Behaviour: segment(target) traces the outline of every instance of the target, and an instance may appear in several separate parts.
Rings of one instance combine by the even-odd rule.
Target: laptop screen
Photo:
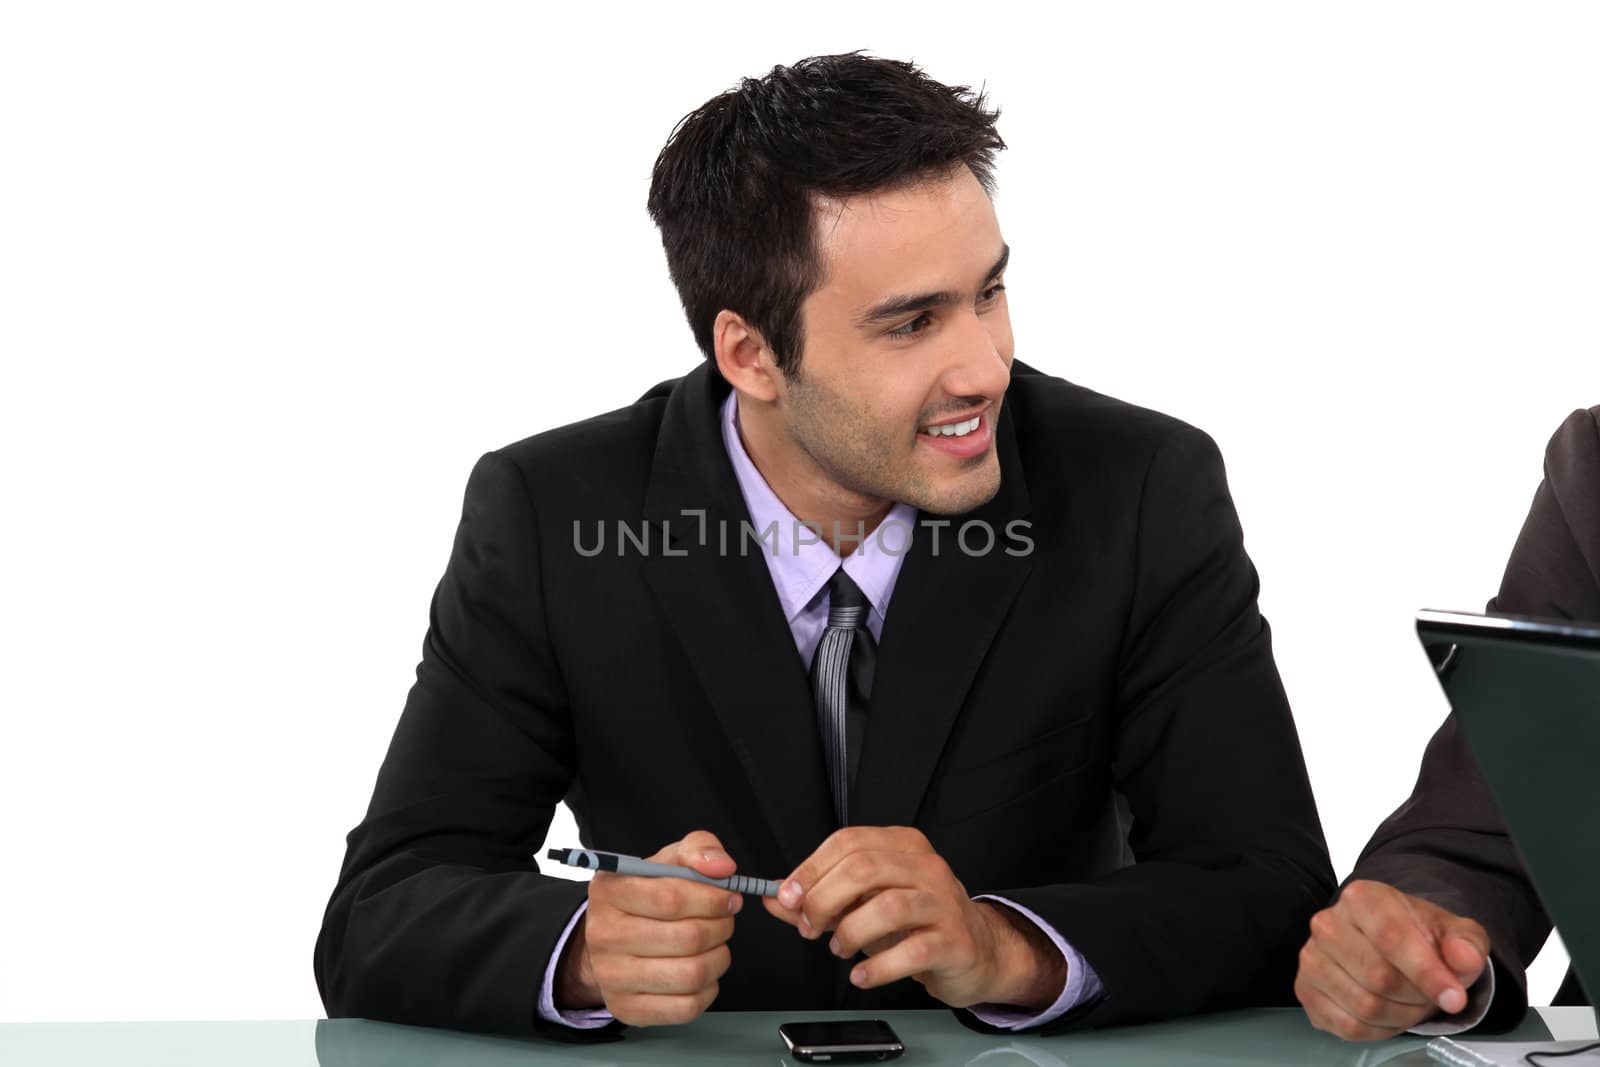
[[[1554,620],[1427,611],[1418,614],[1417,630],[1463,733],[1546,910],[1558,928],[1585,991],[1600,989],[1600,629]]]

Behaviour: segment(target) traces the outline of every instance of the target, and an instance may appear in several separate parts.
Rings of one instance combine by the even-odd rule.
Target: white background
[[[1014,256],[1008,282],[1019,359],[1205,427],[1222,446],[1339,874],[1411,785],[1423,743],[1445,712],[1410,628],[1418,606],[1480,609],[1493,592],[1536,483],[1545,440],[1572,408],[1599,403],[1600,9],[1580,3],[1103,4],[1036,17],[976,4],[658,6],[575,15],[552,4],[8,4],[0,14],[0,601],[0,1020],[308,1017],[321,1013],[310,961],[323,907],[404,699],[471,465],[482,451],[624,403],[698,360],[644,207],[651,161],[678,118],[739,78],[812,53],[862,49],[917,61],[942,81],[984,85],[1003,112],[998,211]],[[1536,1002],[1553,992],[1562,964],[1547,957],[1533,978]],[[576,838],[564,813],[552,839]]]

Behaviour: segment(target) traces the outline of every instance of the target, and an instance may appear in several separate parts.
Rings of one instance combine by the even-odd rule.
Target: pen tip
[[[554,848],[547,850],[547,858],[556,861],[561,861],[564,856],[564,850]]]

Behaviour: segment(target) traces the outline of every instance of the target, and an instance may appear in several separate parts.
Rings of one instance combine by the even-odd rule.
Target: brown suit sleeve
[[[1525,969],[1545,942],[1551,926],[1452,714],[1427,745],[1414,792],[1376,831],[1349,877],[1383,882],[1482,923],[1490,937],[1500,986],[1481,1030],[1509,1029],[1519,1021],[1527,1006]],[[1546,449],[1544,475],[1505,571],[1499,593],[1488,605],[1489,612],[1600,621],[1600,407],[1573,412],[1555,433]]]

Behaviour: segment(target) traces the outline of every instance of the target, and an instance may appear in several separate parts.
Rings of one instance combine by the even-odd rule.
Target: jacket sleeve
[[[313,955],[316,977],[329,1016],[357,1016],[429,1026],[518,1034],[540,1031],[577,1039],[615,1037],[616,1026],[580,1034],[538,1018],[536,1004],[544,972],[566,923],[586,897],[586,884],[541,874],[531,859],[574,776],[574,741],[564,688],[546,628],[535,515],[522,475],[508,459],[491,452],[471,472],[450,561],[434,595],[418,673],[381,768],[366,817],[349,835],[346,855]]]
[[[1429,741],[1412,795],[1378,828],[1349,877],[1383,882],[1480,923],[1488,933],[1497,970],[1497,991],[1487,1016],[1477,1029],[1487,1032],[1509,1029],[1520,1021],[1527,1007],[1526,970],[1552,928],[1453,715]],[[1575,411],[1554,434],[1546,450],[1544,474],[1505,570],[1499,594],[1486,606],[1489,612],[1600,621],[1600,408]]]
[[[1138,512],[1136,580],[1119,655],[1113,774],[1133,818],[1129,841],[1136,863],[1087,883],[998,891],[1036,912],[1084,955],[1103,982],[1104,995],[1043,1028],[1043,1032],[1165,1018],[1205,1010],[1292,1002],[1292,980],[1307,921],[1334,888],[1331,867],[1289,707],[1272,656],[1268,626],[1257,610],[1258,580],[1245,549],[1220,455],[1209,436],[1184,426],[1149,461]]]

